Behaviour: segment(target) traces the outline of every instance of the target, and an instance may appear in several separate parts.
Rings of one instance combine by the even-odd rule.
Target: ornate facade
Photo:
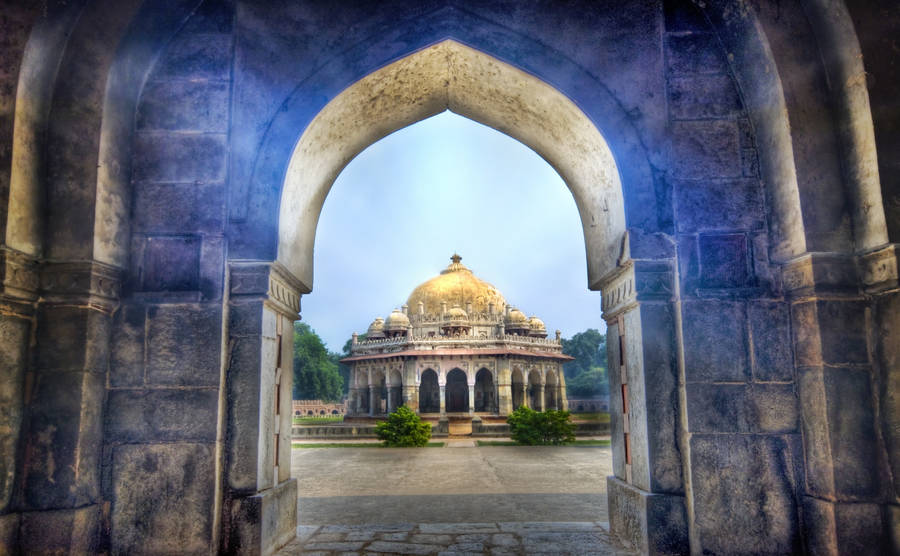
[[[523,404],[537,410],[567,408],[562,363],[573,358],[562,353],[559,330],[554,339],[548,339],[545,324],[536,316],[528,317],[521,311],[509,305],[497,289],[476,277],[454,253],[450,265],[437,276],[415,288],[402,309],[396,309],[385,319],[375,318],[363,340],[354,332],[350,356],[341,361],[351,365],[348,416],[372,416],[389,413],[403,403],[421,414],[506,415]]]

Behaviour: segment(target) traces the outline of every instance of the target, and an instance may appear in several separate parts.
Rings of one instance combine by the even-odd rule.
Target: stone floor
[[[627,555],[636,554],[616,544],[609,536],[607,524],[602,522],[502,522],[498,523],[409,523],[389,525],[342,525],[302,526],[298,528],[298,538],[280,552],[278,556],[305,555],[349,555],[398,554],[452,556],[476,554],[485,554],[498,556],[532,554],[543,554],[583,556],[590,555]]]
[[[298,513],[299,519],[298,538],[280,554],[631,554],[610,539],[607,528],[606,477],[611,473],[610,450],[602,447],[561,447],[475,446],[471,439],[454,439],[444,448],[406,449],[363,448],[310,448],[293,450],[292,475],[298,479]]]

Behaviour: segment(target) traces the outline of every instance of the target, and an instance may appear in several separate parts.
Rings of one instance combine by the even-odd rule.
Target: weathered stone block
[[[754,360],[753,375],[755,380],[764,381],[790,381],[793,377],[793,364],[791,344],[790,321],[789,306],[784,302],[777,302],[759,301],[750,303],[748,310]]]
[[[143,184],[135,188],[133,227],[136,232],[159,233],[219,232],[224,228],[225,205],[224,186],[220,184]]]
[[[900,497],[900,292],[880,296],[877,300],[875,313],[877,325],[876,332],[876,351],[880,369],[878,388],[881,405],[880,410],[882,418],[881,426],[893,480],[894,496]],[[898,546],[900,546],[900,528],[897,532]],[[896,515],[900,518],[900,509]]]
[[[739,115],[743,108],[741,100],[731,76],[727,74],[717,75],[695,75],[688,77],[670,77],[668,90],[670,117],[676,120],[683,119],[728,118]]]
[[[109,380],[112,387],[138,386],[143,384],[144,374],[144,360],[145,326],[146,309],[143,305],[131,304],[124,304],[114,317],[111,345],[111,354]]]
[[[101,412],[105,394],[105,376],[98,373],[74,372],[40,372],[35,374],[32,390],[33,401],[30,413],[30,424],[26,447],[24,486],[25,503],[29,509],[48,509],[83,506],[99,499],[99,462],[103,428]]]
[[[262,304],[257,300],[251,300],[245,301],[232,299],[229,304],[229,332],[231,336],[242,336],[258,334],[261,332],[263,320],[263,311]]]
[[[742,176],[742,171],[738,133],[735,122],[723,120],[705,120],[703,121],[679,121],[671,124],[672,134],[672,143],[673,173],[675,177],[699,179],[720,178],[736,178]]]
[[[220,365],[221,323],[221,307],[215,304],[203,305],[178,305],[151,307],[148,311],[147,365],[147,378],[149,384],[196,386],[218,386]]]
[[[195,34],[181,33],[170,44],[165,53],[154,69],[153,80],[178,79],[210,79],[225,80],[229,78],[230,72],[231,46],[231,36],[227,34]]]
[[[269,555],[275,552],[294,538],[297,525],[297,479],[291,479],[261,493],[232,501],[231,513],[232,517],[231,530],[228,536],[228,553],[243,553]],[[357,541],[356,545],[362,546],[363,541]]]
[[[229,82],[191,81],[158,81],[148,83],[143,90],[136,117],[136,129],[141,130],[184,130],[226,132],[228,122]]]
[[[819,328],[821,336],[823,363],[830,365],[853,364],[864,364],[869,362],[866,337],[866,303],[859,301],[851,301],[823,300],[817,302]]]
[[[683,497],[664,494],[652,494],[641,490],[613,477],[608,477],[607,482],[610,532],[620,540],[644,554],[685,554],[688,550],[687,516]]]
[[[165,132],[136,132],[135,139],[133,170],[133,179],[138,182],[171,182],[175,183],[212,182],[221,182],[225,176],[225,163],[227,148],[225,134],[192,134]]]
[[[875,555],[891,553],[890,546],[891,542],[882,523],[881,507],[876,504],[842,503],[805,496],[803,500],[805,541],[809,552],[813,554],[850,554]]]
[[[796,362],[798,366],[816,366],[822,364],[822,344],[819,329],[817,306],[816,301],[806,301],[791,304],[791,326]]]
[[[691,432],[705,433],[796,433],[798,421],[797,401],[791,384],[755,385],[729,384],[709,384],[695,383],[688,385],[687,393],[689,428]]]
[[[54,306],[44,305],[39,311],[37,330],[38,343],[37,356],[38,370],[67,370],[106,373],[109,351],[109,332],[110,324],[108,315],[88,307],[64,306]]]
[[[206,553],[212,540],[212,511],[216,489],[215,480],[215,452],[213,444],[170,443],[166,444],[144,445],[133,444],[117,446],[113,451],[111,528],[110,532],[112,552],[121,554]]]
[[[22,546],[18,539],[20,520],[20,514],[16,513],[8,513],[0,516],[0,553],[7,554],[14,554]]]
[[[684,31],[701,32],[710,28],[704,17],[693,3],[686,3],[679,0],[667,0],[663,3],[664,9],[664,14],[665,28],[667,32],[680,32]]]
[[[752,278],[750,263],[749,245],[745,234],[721,234],[719,235],[702,235],[698,237],[702,286],[709,288],[738,288],[752,285]]]
[[[213,389],[195,390],[166,390],[114,390],[109,392],[106,420],[106,432],[109,439],[116,442],[192,441],[197,442],[212,442],[216,441],[218,391]]]
[[[643,358],[646,430],[648,483],[651,491],[682,494],[683,490],[681,454],[676,443],[680,425],[678,411],[678,386],[675,347],[675,325],[672,305],[668,303],[642,303],[640,308],[641,320],[641,343],[643,350]]]
[[[7,509],[12,495],[16,465],[16,453],[23,416],[23,389],[25,378],[27,348],[29,344],[31,324],[28,320],[0,314],[0,351],[3,355],[0,359],[0,512]]]
[[[675,74],[716,73],[727,73],[727,66],[723,54],[715,36],[711,33],[694,33],[689,35],[677,36],[671,36],[667,37],[668,61],[668,72]]]
[[[691,232],[713,230],[760,230],[764,224],[764,218],[761,188],[758,180],[676,180],[673,184],[677,218],[678,231]]]
[[[229,409],[227,416],[227,430],[229,441],[227,448],[229,453],[226,480],[229,488],[244,492],[255,492],[258,484],[258,466],[260,443],[259,424],[262,352],[262,340],[258,335],[244,338],[235,338],[227,374]]]
[[[793,553],[801,550],[798,513],[795,504],[794,465],[791,445],[781,437],[748,435],[695,435],[690,440],[695,520],[700,546],[693,549],[713,553]]]
[[[717,381],[745,381],[749,376],[749,368],[745,310],[743,304],[723,301],[687,301],[682,304],[686,378],[690,382]]]
[[[143,250],[141,273],[141,290],[162,292],[169,291],[193,291],[199,288],[199,269],[200,249],[202,241],[199,236],[152,236],[147,238]]]
[[[21,528],[19,532],[20,548],[27,547],[28,554],[96,554],[101,552],[100,532],[101,520],[101,509],[99,505],[90,505],[85,507],[74,509],[27,512],[21,513]]]
[[[225,237],[218,235],[205,235],[201,244],[199,258],[199,282],[198,286],[201,296],[201,301],[221,300],[224,287],[225,259]]]

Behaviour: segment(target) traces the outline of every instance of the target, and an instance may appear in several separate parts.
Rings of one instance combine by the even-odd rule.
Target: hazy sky
[[[602,329],[600,293],[587,290],[584,240],[574,199],[555,170],[528,147],[499,132],[447,111],[392,134],[364,150],[341,172],[326,200],[316,232],[313,293],[302,297],[302,318],[325,340],[330,350],[338,352],[354,330],[363,333],[376,316],[384,317],[404,303],[413,289],[445,268],[455,250],[475,275],[497,287],[509,303],[543,320],[551,337],[558,328],[566,338],[589,327]]]

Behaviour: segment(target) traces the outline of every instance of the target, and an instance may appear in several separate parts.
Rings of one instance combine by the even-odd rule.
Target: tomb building
[[[461,262],[461,256],[453,254],[450,265],[438,275],[415,288],[404,305],[384,318],[375,318],[363,338],[353,333],[350,355],[341,361],[351,366],[347,416],[374,416],[392,412],[403,403],[423,415],[456,416],[505,416],[522,405],[538,410],[567,409],[562,363],[574,358],[563,354],[559,331],[548,339],[545,323],[536,316],[527,317],[522,311],[510,305],[495,287],[479,278]]]

